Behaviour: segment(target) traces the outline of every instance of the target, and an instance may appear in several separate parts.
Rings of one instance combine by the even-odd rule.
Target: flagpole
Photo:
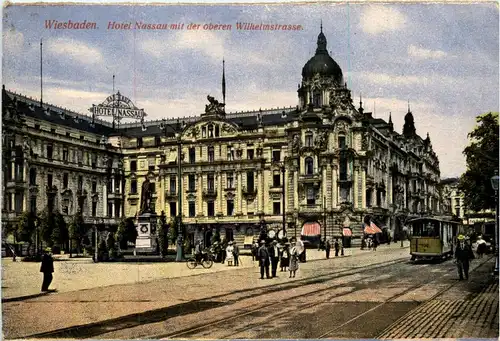
[[[40,89],[41,93],[40,100],[40,105],[42,108],[43,104],[43,38],[41,38],[40,43]]]
[[[222,87],[223,103],[225,106],[226,102],[225,100],[226,96],[226,91],[225,74],[225,61],[223,58],[223,68],[222,83]]]

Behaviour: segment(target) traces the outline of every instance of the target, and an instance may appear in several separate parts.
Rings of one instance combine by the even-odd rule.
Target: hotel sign
[[[97,105],[93,105],[89,110],[95,116],[109,116],[114,117],[119,119],[124,118],[129,118],[141,120],[146,116],[144,109],[140,109],[136,107],[130,99],[120,94],[118,91],[117,94],[109,95],[103,103]]]

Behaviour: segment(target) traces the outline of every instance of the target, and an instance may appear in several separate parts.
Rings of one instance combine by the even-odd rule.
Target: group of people
[[[240,252],[239,246],[233,241],[229,241],[227,244],[223,242],[218,243],[216,240],[210,248],[210,254],[214,255],[215,261],[219,262],[223,264],[227,262],[228,266],[239,266],[240,260],[239,256]],[[198,262],[201,262],[203,255],[203,241],[199,240],[195,246],[195,257]]]
[[[339,251],[341,254],[341,256],[344,256],[344,248],[342,242],[337,238],[335,238],[333,245],[335,253],[335,257],[338,257],[339,255]],[[326,254],[326,258],[329,259],[330,257],[330,253],[332,246],[332,244],[329,239],[327,239],[322,243],[324,243],[324,247]]]
[[[277,268],[280,267],[280,272],[286,272],[288,267],[289,274],[289,278],[295,277],[298,268],[299,258],[305,249],[301,241],[297,241],[293,248],[291,242],[286,242],[280,246],[276,240],[273,241],[267,246],[265,240],[260,240],[260,246],[254,256],[259,262],[261,279],[264,279],[264,273],[268,279],[277,277]],[[269,269],[271,266],[271,275]]]

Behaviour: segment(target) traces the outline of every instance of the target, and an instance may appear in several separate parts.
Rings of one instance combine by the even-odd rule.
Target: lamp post
[[[286,194],[285,189],[286,191],[285,176],[285,170],[286,172],[285,166],[285,162],[281,165],[282,179],[283,177],[282,184],[282,198],[283,202],[282,205],[282,224],[283,238],[287,237],[286,236],[286,213],[285,209],[286,199]]]
[[[94,261],[95,262],[97,263],[98,261],[98,232],[97,225],[99,222],[98,218],[95,218],[94,221],[94,226],[95,244]]]
[[[176,125],[167,124],[165,118],[160,125],[160,129],[164,132],[166,139],[167,137],[167,128],[169,128],[174,132],[176,140],[177,146],[177,168],[178,190],[178,217],[177,222],[178,234],[176,244],[176,261],[179,262],[183,260],[183,255],[182,216],[182,152],[182,134],[181,134],[185,124],[178,119]]]
[[[499,247],[498,240],[499,235],[498,230],[498,199],[499,179],[498,172],[499,171],[495,170],[495,175],[491,177],[491,185],[495,192],[495,231],[494,235],[495,239],[495,246],[494,250],[495,254],[495,264],[494,275],[498,275],[499,269],[499,250],[498,245]]]

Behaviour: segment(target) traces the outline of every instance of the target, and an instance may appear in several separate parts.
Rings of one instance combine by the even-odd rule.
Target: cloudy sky
[[[422,137],[428,132],[440,160],[442,177],[459,176],[465,169],[465,161],[461,152],[467,144],[467,133],[473,128],[475,115],[490,111],[499,111],[499,18],[497,5],[405,4],[378,5],[366,4],[332,4],[290,5],[141,6],[12,6],[4,8],[3,59],[3,83],[8,89],[39,98],[40,38],[44,43],[44,101],[87,114],[90,105],[101,103],[112,91],[112,75],[116,74],[116,88],[146,111],[149,119],[197,115],[204,111],[207,93],[221,99],[222,58],[226,61],[227,111],[290,106],[297,105],[297,84],[301,82],[301,68],[314,53],[321,20],[331,55],[341,67],[356,102],[362,92],[365,110],[374,111],[376,117],[387,119],[391,111],[396,130],[401,132],[408,101],[414,114],[417,131]],[[184,30],[107,30],[110,22],[184,23]],[[303,25],[300,31],[236,31],[236,22],[290,24]],[[85,20],[97,23],[97,30],[52,30],[44,28],[46,20],[79,22]],[[233,24],[231,31],[186,30],[188,23]]]

